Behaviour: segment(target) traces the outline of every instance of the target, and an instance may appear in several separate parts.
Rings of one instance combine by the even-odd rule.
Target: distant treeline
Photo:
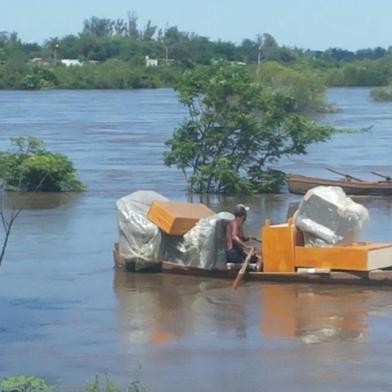
[[[150,88],[168,86],[174,86],[183,70],[192,68],[198,65],[208,65],[216,59],[244,64],[257,77],[268,80],[269,74],[260,75],[260,66],[256,71],[255,64],[259,63],[264,64],[272,62],[286,69],[288,73],[303,72],[312,78],[317,78],[321,86],[386,86],[392,81],[392,48],[361,49],[354,52],[338,48],[334,48],[323,51],[307,50],[279,45],[270,34],[259,35],[254,39],[245,39],[239,44],[221,40],[213,40],[196,34],[181,31],[175,26],[160,28],[149,21],[143,27],[139,26],[137,17],[134,12],[129,12],[126,19],[110,19],[94,17],[84,21],[82,30],[78,35],[50,38],[42,44],[21,42],[16,32],[0,32],[0,89],[85,88]],[[64,59],[75,59],[85,65],[66,66],[60,62]],[[277,67],[263,67],[264,72]],[[147,64],[146,56],[154,62]]]

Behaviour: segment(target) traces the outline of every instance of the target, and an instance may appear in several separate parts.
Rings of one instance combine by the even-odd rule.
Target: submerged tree
[[[14,151],[0,151],[0,177],[5,185],[6,190],[17,191],[34,191],[53,192],[74,191],[79,192],[85,189],[82,183],[77,179],[76,172],[71,161],[65,155],[57,153],[53,153],[46,150],[41,140],[33,137],[19,137],[11,139],[14,146]]]
[[[3,232],[2,239],[0,241],[0,267],[3,261],[13,227],[18,217],[24,209],[27,203],[25,203],[18,207],[14,205],[10,208],[6,208],[5,197],[7,191],[26,191],[30,192],[47,191],[82,191],[86,188],[76,177],[76,172],[70,160],[64,155],[50,152],[45,149],[42,140],[32,137],[19,137],[11,139],[16,151],[7,152],[0,152],[0,219]]]
[[[174,132],[173,136],[166,143],[169,148],[165,155],[165,162],[168,166],[175,165],[183,172],[193,192],[229,193],[252,192],[276,192],[285,179],[281,172],[267,170],[267,166],[284,156],[306,153],[306,148],[309,144],[326,140],[333,134],[333,128],[326,126],[319,126],[313,121],[298,114],[295,99],[281,94],[271,92],[258,84],[252,83],[248,74],[243,67],[216,61],[211,67],[197,67],[191,71],[187,71],[177,89],[180,95],[180,101],[188,108],[189,116]]]

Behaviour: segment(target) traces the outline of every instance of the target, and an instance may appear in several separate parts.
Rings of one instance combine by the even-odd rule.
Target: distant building
[[[30,61],[33,63],[37,65],[45,66],[50,64],[49,63],[49,62],[45,60],[42,58],[36,57],[38,58],[34,58]]]
[[[145,63],[146,67],[154,67],[158,66],[158,59],[150,59],[149,56],[145,56]]]
[[[82,62],[76,59],[61,59],[60,61],[62,65],[63,63],[66,67],[73,66],[82,66],[83,64]]]
[[[239,65],[243,66],[247,65],[247,63],[239,61],[231,61],[230,63],[235,65]]]

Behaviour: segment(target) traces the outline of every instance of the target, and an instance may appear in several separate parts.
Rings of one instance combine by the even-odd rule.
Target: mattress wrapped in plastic
[[[164,196],[152,191],[138,191],[120,199],[116,203],[118,211],[119,243],[120,260],[136,262],[136,270],[144,267],[152,263],[163,261],[171,261],[183,265],[209,269],[225,269],[225,251],[226,247],[225,240],[227,223],[234,218],[232,214],[224,212],[199,220],[195,226],[182,236],[175,236],[166,234],[147,218],[149,209],[154,201],[169,201]]]
[[[162,251],[162,234],[158,227],[147,219],[147,214],[153,201],[167,201],[168,199],[158,193],[151,191],[138,191],[122,198],[118,200],[116,204],[118,211],[119,247],[120,258],[136,262],[136,266],[141,267],[148,263],[152,263],[161,261]]]
[[[198,223],[183,236],[177,236],[163,235],[164,260],[174,262],[181,265],[189,266],[207,269],[225,269],[226,257],[226,227],[229,221],[233,219],[233,215],[227,212],[222,212],[207,218],[200,219]]]
[[[187,265],[207,269],[225,269],[226,259],[226,227],[229,221],[235,217],[229,212],[222,212],[207,218],[200,219],[196,225],[183,236],[183,240],[180,244],[179,250],[184,254],[184,258]]]
[[[367,209],[363,206],[351,200],[340,187],[329,187],[319,186],[308,191],[300,204],[299,208],[294,215],[294,223],[299,230],[303,233],[305,246],[312,247],[322,247],[338,245],[347,245],[360,240],[361,233],[367,225],[369,218]]]

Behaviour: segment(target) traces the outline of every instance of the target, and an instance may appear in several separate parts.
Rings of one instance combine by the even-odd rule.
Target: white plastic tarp
[[[301,202],[299,208],[294,215],[294,223],[299,230],[303,233],[304,237],[305,246],[314,247],[321,247],[337,245],[347,245],[360,240],[361,234],[368,224],[369,216],[367,209],[349,198],[340,187],[329,187],[319,186],[308,191]]]
[[[148,263],[156,262],[160,261],[162,248],[162,234],[158,227],[147,219],[147,215],[153,201],[167,201],[167,198],[153,191],[138,191],[122,198],[118,200],[116,204],[118,211],[119,245],[120,258],[136,261],[139,266]]]
[[[184,235],[183,240],[180,245],[180,249],[184,255],[185,262],[191,266],[207,269],[225,269],[226,257],[226,227],[229,221],[235,217],[229,212],[222,212],[213,216],[202,219],[190,230]]]
[[[117,200],[119,235],[119,251],[121,260],[131,260],[136,262],[136,269],[151,263],[163,261],[171,261],[184,265],[208,269],[224,269],[226,260],[225,252],[226,248],[226,224],[234,218],[232,214],[223,212],[201,220],[183,236],[171,236],[164,233],[153,223],[147,219],[147,215],[152,203],[156,200],[167,201],[168,199],[158,193],[150,191],[139,191]]]

